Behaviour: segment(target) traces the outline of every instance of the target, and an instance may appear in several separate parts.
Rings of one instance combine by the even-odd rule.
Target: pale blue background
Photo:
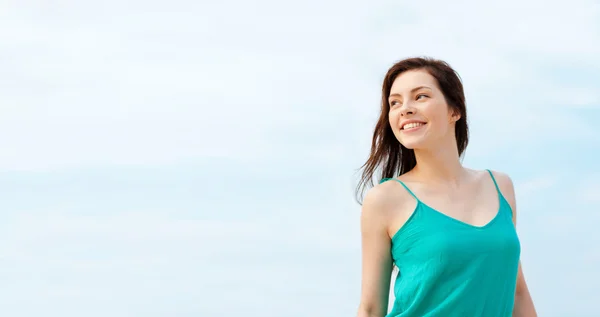
[[[368,154],[372,129],[378,114],[380,83],[388,67],[399,58],[428,54],[449,61],[460,73],[465,83],[472,136],[464,163],[475,168],[490,168],[510,173],[516,184],[524,267],[540,317],[599,316],[600,236],[596,230],[600,222],[600,125],[600,7],[597,1],[412,1],[407,5],[394,1],[187,1],[63,1],[1,1],[0,13],[0,315],[8,317],[233,316],[261,317],[352,316],[356,311],[360,287],[359,207],[352,199],[357,170]]]

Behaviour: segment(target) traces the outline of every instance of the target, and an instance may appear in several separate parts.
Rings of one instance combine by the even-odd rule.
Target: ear
[[[462,118],[461,114],[457,111],[453,114],[452,118],[454,119],[454,123],[455,122],[461,119]]]
[[[462,116],[461,115],[459,111],[455,109],[451,109],[451,114],[450,118],[452,122],[456,122],[461,119]]]

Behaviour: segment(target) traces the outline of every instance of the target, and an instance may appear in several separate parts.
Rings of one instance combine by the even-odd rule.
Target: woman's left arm
[[[513,313],[512,317],[538,317],[530,294],[525,280],[521,264],[520,262],[518,272],[514,306]]]
[[[538,317],[527,285],[525,279],[521,263],[519,261],[516,287],[514,308],[512,317]],[[517,211],[516,204],[516,200],[513,182],[508,175],[494,171],[499,186],[502,193],[511,206],[513,213],[513,222],[516,228]]]

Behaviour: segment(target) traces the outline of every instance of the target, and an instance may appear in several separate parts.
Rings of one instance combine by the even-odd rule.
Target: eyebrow
[[[410,92],[411,94],[418,90],[425,88],[431,90],[433,90],[430,87],[426,86],[420,86],[413,88]],[[395,97],[393,96],[401,97],[401,94],[395,93],[394,94],[390,94],[389,98],[390,97]]]

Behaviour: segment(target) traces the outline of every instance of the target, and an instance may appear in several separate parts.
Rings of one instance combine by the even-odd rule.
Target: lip
[[[421,123],[426,124],[426,122],[418,120],[407,120],[403,122],[402,122],[400,126],[400,130],[404,131],[404,127],[406,124],[415,123]]]

